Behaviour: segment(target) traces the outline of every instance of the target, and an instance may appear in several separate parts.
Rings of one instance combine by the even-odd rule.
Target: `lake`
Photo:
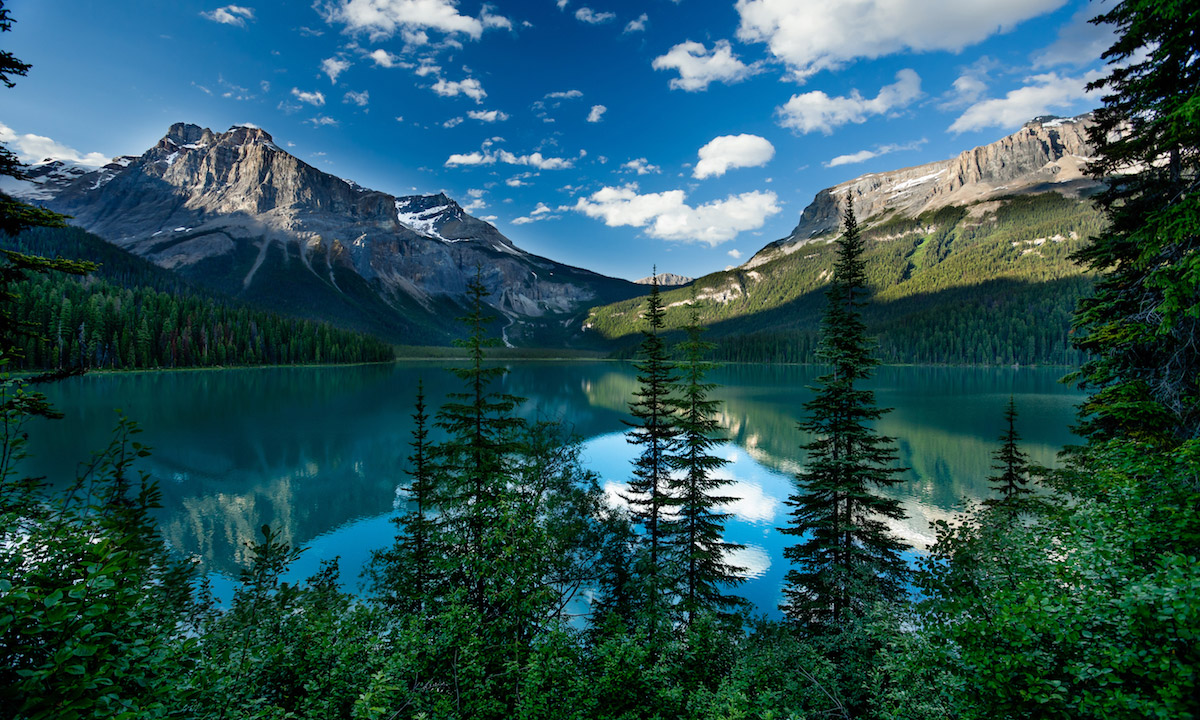
[[[154,450],[139,466],[161,482],[164,506],[157,515],[165,537],[178,550],[201,557],[219,595],[226,594],[262,524],[281,527],[284,540],[308,548],[289,577],[297,580],[313,573],[321,559],[339,556],[344,581],[353,589],[371,550],[389,543],[409,446],[416,380],[423,379],[431,409],[460,385],[438,362],[407,362],[353,367],[274,368],[90,375],[49,386],[46,391],[65,419],[33,425],[30,470],[64,484],[89,455],[109,442],[118,407],[145,430],[139,438]],[[987,498],[992,453],[1004,428],[1002,413],[1010,395],[1016,399],[1021,446],[1034,462],[1053,465],[1057,451],[1076,440],[1069,430],[1081,393],[1056,381],[1065,371],[1055,368],[882,367],[871,384],[881,407],[895,408],[878,423],[879,431],[894,438],[909,481],[892,490],[910,517],[892,528],[919,552],[932,538],[930,521],[951,518],[964,501]],[[796,426],[820,367],[730,364],[713,372],[722,406],[720,421],[728,440],[716,453],[730,460],[722,473],[732,481],[723,494],[739,498],[728,507],[727,540],[747,545],[735,560],[750,576],[740,591],[762,611],[775,616],[786,566],[779,526],[787,522],[785,502],[804,459],[799,447],[806,439]],[[502,390],[527,398],[519,413],[528,418],[561,418],[584,440],[584,457],[613,499],[627,481],[635,448],[624,440],[626,408],[636,384],[632,365],[614,362],[522,362],[509,364]]]

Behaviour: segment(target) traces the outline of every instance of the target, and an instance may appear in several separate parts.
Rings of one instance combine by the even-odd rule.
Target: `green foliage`
[[[838,262],[827,294],[828,304],[822,322],[819,358],[831,366],[831,372],[820,377],[812,399],[804,405],[808,417],[799,427],[815,437],[804,447],[808,457],[805,469],[797,477],[797,492],[789,497],[790,525],[779,531],[802,539],[783,553],[794,565],[785,578],[783,613],[813,634],[833,633],[864,616],[870,606],[879,601],[895,602],[904,598],[906,570],[900,554],[904,546],[889,534],[885,522],[906,517],[897,500],[880,495],[877,490],[899,482],[902,469],[894,467],[897,455],[890,438],[879,436],[870,425],[886,411],[875,407],[874,392],[857,386],[870,377],[877,360],[873,357],[859,309],[865,304],[865,271],[862,259],[863,244],[851,206],[845,209]]]
[[[678,503],[670,494],[671,457],[677,446],[679,435],[671,394],[678,380],[677,369],[671,360],[662,334],[665,312],[656,276],[646,302],[646,325],[636,364],[638,385],[628,409],[633,418],[627,436],[628,442],[642,447],[634,462],[634,473],[625,500],[629,503],[632,518],[644,529],[637,572],[645,584],[642,594],[648,611],[661,615],[667,608],[676,590],[670,550],[672,525],[664,518],[666,511]]]
[[[20,368],[58,370],[77,368],[120,369],[195,367],[272,364],[369,362],[393,359],[389,346],[372,337],[309,321],[291,319],[215,298],[190,288],[146,262],[113,248],[102,254],[105,263],[98,275],[81,280],[47,270],[82,274],[95,267],[78,261],[33,259],[17,262],[12,251],[8,268],[0,269],[6,294],[0,297],[3,316],[22,319],[8,334],[22,354]],[[10,243],[25,252],[62,252],[69,255],[92,254],[105,243],[80,230],[31,230]],[[23,280],[29,269],[36,273]]]
[[[1029,461],[1018,445],[1020,437],[1016,430],[1016,421],[1017,413],[1014,399],[1011,396],[1003,414],[1007,428],[1000,437],[1001,447],[992,454],[996,464],[991,467],[1000,474],[987,478],[999,497],[988,498],[983,502],[983,506],[997,510],[1013,519],[1031,504],[1033,489],[1029,487]]]
[[[1070,347],[1071,316],[1077,300],[1091,290],[1092,278],[1075,265],[1069,255],[1104,227],[1103,215],[1088,201],[1049,194],[1011,197],[962,208],[948,207],[913,218],[872,218],[863,229],[866,284],[874,293],[873,303],[862,311],[869,335],[879,337],[879,359],[894,363],[1014,364],[1079,364],[1083,355]],[[816,362],[816,340],[824,289],[834,265],[837,248],[831,235],[813,239],[795,251],[748,269],[735,269],[699,278],[692,286],[706,304],[701,318],[717,344],[714,359],[748,362]],[[594,308],[587,321],[593,331],[622,345],[617,355],[629,355],[643,298]],[[686,326],[688,288],[663,292],[667,332]]]
[[[1090,136],[1100,155],[1089,171],[1110,184],[1097,200],[1109,219],[1109,229],[1074,255],[1079,262],[1101,274],[1094,297],[1081,301],[1075,321],[1077,346],[1091,355],[1076,378],[1095,392],[1081,409],[1081,433],[1099,439],[1130,436],[1169,445],[1200,435],[1200,357],[1195,340],[1200,336],[1200,68],[1195,61],[1200,45],[1195,29],[1198,18],[1193,4],[1181,1],[1125,0],[1094,21],[1114,24],[1121,34],[1103,57],[1110,62],[1110,73],[1088,87],[1107,91]]]

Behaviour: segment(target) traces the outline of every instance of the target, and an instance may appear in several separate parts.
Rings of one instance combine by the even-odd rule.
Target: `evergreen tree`
[[[722,537],[725,522],[731,515],[718,511],[718,506],[735,499],[717,494],[730,481],[713,475],[728,462],[710,452],[719,441],[717,415],[719,402],[709,397],[717,385],[705,379],[715,365],[705,359],[715,345],[703,340],[696,297],[694,290],[686,338],[677,348],[681,355],[680,376],[676,388],[677,425],[679,432],[679,449],[670,462],[675,474],[669,487],[678,504],[678,514],[672,522],[677,556],[681,571],[679,611],[683,612],[689,627],[698,612],[727,610],[745,605],[744,598],[723,593],[723,589],[743,583],[743,569],[726,563],[725,554],[745,546],[726,542]]]
[[[1092,174],[1109,185],[1096,199],[1108,216],[1109,226],[1074,258],[1100,274],[1093,297],[1081,300],[1075,316],[1075,345],[1091,355],[1075,378],[1095,393],[1081,406],[1081,433],[1097,440],[1128,437],[1169,445],[1200,436],[1200,126],[1196,115],[1200,97],[1200,22],[1193,2],[1152,0],[1125,0],[1092,22],[1115,24],[1120,37],[1102,56],[1112,65],[1109,74],[1088,86],[1108,91],[1089,136],[1100,158],[1089,167]]]
[[[986,499],[983,506],[1000,509],[1014,518],[1026,505],[1026,497],[1032,493],[1032,489],[1028,486],[1029,480],[1028,456],[1020,450],[1018,445],[1020,437],[1015,428],[1017,413],[1014,400],[1011,396],[1003,415],[1008,428],[1000,437],[1001,447],[991,455],[996,462],[992,467],[1000,473],[987,478],[999,497]]]
[[[624,496],[630,507],[633,519],[643,527],[643,556],[639,564],[639,578],[646,583],[645,591],[648,604],[659,609],[674,592],[668,572],[670,545],[668,535],[671,526],[665,515],[676,503],[669,493],[670,485],[671,456],[677,445],[679,433],[673,413],[674,409],[670,393],[679,378],[662,335],[665,313],[656,276],[652,281],[645,314],[647,324],[639,350],[639,360],[635,364],[638,385],[629,408],[634,419],[627,437],[629,443],[641,446],[641,452],[635,460],[633,478],[629,484],[630,493]]]
[[[386,604],[402,612],[423,612],[438,594],[435,587],[438,575],[438,524],[435,518],[436,478],[428,436],[429,430],[423,383],[419,381],[414,408],[411,447],[413,452],[408,456],[410,482],[407,493],[408,510],[394,519],[397,529],[394,545],[389,548],[373,552],[368,574]]]
[[[906,566],[900,554],[905,546],[888,532],[885,522],[906,517],[898,501],[881,496],[877,490],[899,483],[902,469],[893,466],[897,456],[891,439],[877,434],[869,425],[887,411],[876,407],[873,391],[861,388],[879,362],[871,354],[873,343],[867,338],[861,315],[865,283],[862,255],[863,243],[851,205],[843,214],[843,235],[838,239],[839,255],[826,297],[827,305],[822,320],[819,356],[832,370],[818,379],[814,398],[804,405],[809,417],[799,427],[815,438],[804,446],[808,456],[808,467],[797,475],[798,490],[786,501],[791,510],[791,525],[780,532],[802,538],[798,544],[786,548],[783,555],[795,565],[786,575],[784,614],[811,631],[836,629],[863,615],[874,601],[898,601],[905,593]]]
[[[443,476],[438,503],[452,547],[451,568],[467,594],[467,603],[489,621],[500,610],[490,602],[494,597],[489,584],[495,580],[494,563],[499,548],[494,534],[503,528],[508,479],[512,476],[512,455],[517,449],[517,432],[523,423],[512,414],[520,398],[491,390],[491,385],[506,372],[503,367],[485,367],[485,349],[496,345],[498,341],[487,336],[486,327],[490,320],[484,299],[489,293],[482,282],[482,270],[478,269],[475,278],[468,283],[469,312],[459,320],[467,326],[468,336],[455,344],[468,349],[468,366],[449,370],[465,384],[463,391],[449,394],[449,400],[438,411],[436,425],[450,436],[438,447],[437,458]]]

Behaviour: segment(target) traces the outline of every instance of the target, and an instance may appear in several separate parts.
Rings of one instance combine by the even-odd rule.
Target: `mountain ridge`
[[[96,170],[80,173],[60,163],[35,166],[18,195],[74,217],[73,223],[195,282],[291,315],[329,321],[407,344],[447,342],[456,335],[451,319],[460,315],[467,285],[478,271],[494,311],[508,320],[504,339],[523,344],[570,344],[579,341],[580,318],[592,304],[638,294],[635,285],[524,252],[490,224],[468,215],[458,203],[443,194],[399,197],[366,188],[316,169],[281,149],[264,129],[236,125],[224,134],[186,123],[174,123],[160,141],[140,156],[123,156]]]

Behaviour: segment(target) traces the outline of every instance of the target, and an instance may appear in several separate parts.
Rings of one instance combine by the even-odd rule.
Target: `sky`
[[[0,140],[28,163],[51,157],[98,165],[117,155],[139,155],[158,141],[173,122],[189,122],[221,132],[241,123],[262,127],[286,150],[321,170],[394,195],[446,193],[530,253],[631,280],[659,271],[695,277],[744,262],[763,246],[788,235],[817,191],[861,175],[931,162],[1001,138],[1037,115],[1077,115],[1101,104],[1084,86],[1104,72],[1100,55],[1113,41],[1112,29],[1087,23],[1105,4],[1075,0],[578,0],[238,0],[237,4],[183,0],[7,0],[14,24],[0,46],[34,67],[11,89],[0,88]]]

